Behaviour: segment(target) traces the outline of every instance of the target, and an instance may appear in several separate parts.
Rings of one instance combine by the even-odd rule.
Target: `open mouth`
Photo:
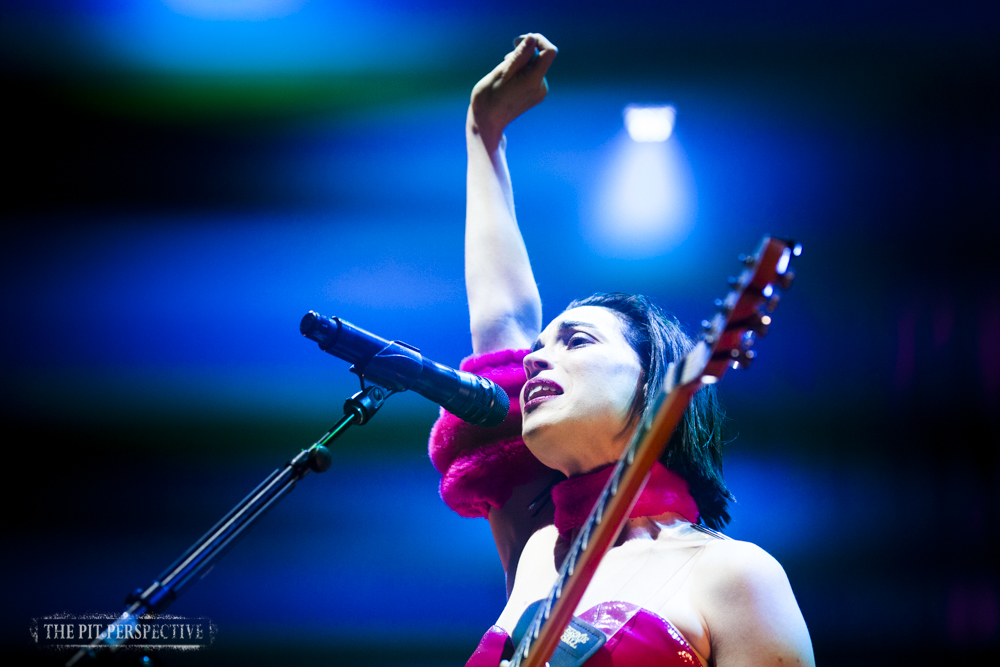
[[[525,385],[524,394],[524,410],[526,413],[533,410],[543,403],[556,397],[563,394],[563,389],[556,383],[550,380],[537,378],[530,381]]]

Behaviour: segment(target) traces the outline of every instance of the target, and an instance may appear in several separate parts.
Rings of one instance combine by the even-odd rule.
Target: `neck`
[[[630,539],[655,539],[663,525],[672,524],[680,520],[697,522],[699,518],[698,508],[688,489],[688,483],[676,473],[656,461],[650,472],[646,482],[634,504],[621,532],[617,538],[614,547]],[[553,488],[552,497],[556,509],[554,520],[560,536],[554,553],[557,570],[564,559],[576,535],[591,513],[613,471],[613,467],[609,466],[602,469],[561,482]],[[622,497],[618,501],[627,501]]]
[[[631,518],[627,520],[615,544],[617,546],[634,539],[645,539],[656,540],[662,530],[674,527],[680,524],[686,524],[691,523],[680,514],[675,512],[666,512],[656,516]],[[577,535],[575,530],[573,538]]]
[[[692,522],[697,522],[699,518],[697,505],[689,493],[688,484],[684,479],[658,462],[655,462],[629,514],[629,518],[654,517],[671,513],[676,513]],[[590,473],[570,478],[557,484],[552,490],[552,498],[556,507],[555,524],[561,535],[565,536],[584,524],[612,474],[614,466],[609,465]],[[619,501],[628,502],[628,499],[618,498]]]
[[[678,513],[672,512],[668,512],[652,517],[639,517],[627,519],[612,548],[618,547],[632,540],[648,540],[655,541],[663,530],[690,522]],[[577,528],[565,535],[559,535],[554,550],[554,563],[557,570],[562,564],[581,528]]]

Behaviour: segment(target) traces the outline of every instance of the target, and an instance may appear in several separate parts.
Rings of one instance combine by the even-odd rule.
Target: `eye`
[[[586,334],[581,332],[577,332],[570,337],[567,342],[567,348],[573,348],[588,344],[593,342],[593,338]]]

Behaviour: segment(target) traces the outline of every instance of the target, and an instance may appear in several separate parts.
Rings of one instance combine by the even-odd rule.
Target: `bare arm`
[[[751,543],[726,541],[712,544],[699,565],[699,583],[693,599],[707,626],[711,649],[710,662],[717,667],[812,667],[815,663],[809,634],[786,575],[778,562],[763,550]]]
[[[478,83],[472,92],[466,127],[468,159],[465,270],[473,348],[476,355],[503,349],[529,348],[541,329],[541,302],[525,246],[515,216],[511,181],[505,155],[506,142],[503,131],[514,118],[543,100],[548,90],[544,76],[557,52],[556,47],[541,35],[529,34],[498,66]],[[540,512],[530,512],[529,505],[551,482],[550,475],[544,475],[516,488],[502,509],[490,509],[489,520],[507,580],[507,591],[510,596],[524,544],[537,529],[552,522],[551,502]],[[536,49],[539,56],[531,62]]]
[[[541,328],[541,303],[526,250],[515,217],[511,180],[506,163],[504,129],[514,118],[544,99],[548,89],[544,76],[557,52],[555,46],[541,35],[531,33],[490,73],[475,86],[471,98],[466,127],[468,158],[465,269],[473,347],[476,354],[502,349],[529,347]],[[539,57],[530,62],[537,47]]]

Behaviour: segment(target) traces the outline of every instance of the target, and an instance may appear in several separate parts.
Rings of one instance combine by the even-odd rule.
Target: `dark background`
[[[66,659],[37,650],[28,631],[32,620],[56,613],[118,612],[127,591],[146,584],[272,469],[327,430],[356,384],[345,363],[323,354],[296,332],[300,316],[311,308],[418,346],[432,359],[455,366],[470,351],[462,269],[465,110],[470,89],[526,30],[542,31],[560,47],[547,102],[513,124],[507,133],[519,215],[549,320],[571,299],[600,289],[648,293],[693,328],[725,289],[724,279],[765,232],[796,237],[806,249],[753,369],[728,375],[719,389],[731,419],[726,475],[738,500],[728,534],[760,544],[784,564],[810,629],[819,665],[925,665],[995,658],[1000,641],[997,436],[1000,395],[1000,301],[995,258],[1000,210],[1000,14],[995,3],[506,3],[200,2],[61,1],[5,2],[2,11],[3,140],[2,359],[7,501],[0,638],[20,663]],[[462,664],[503,605],[504,583],[486,522],[457,518],[436,498],[437,475],[426,457],[426,435],[437,408],[418,396],[395,396],[375,421],[338,441],[334,469],[309,478],[170,611],[214,620],[216,642],[198,653],[164,652],[163,664]],[[633,102],[673,102],[679,113],[667,145],[676,183],[621,177],[644,172],[622,127],[622,107]],[[634,188],[675,188],[685,207],[647,238],[600,207],[622,181]]]

